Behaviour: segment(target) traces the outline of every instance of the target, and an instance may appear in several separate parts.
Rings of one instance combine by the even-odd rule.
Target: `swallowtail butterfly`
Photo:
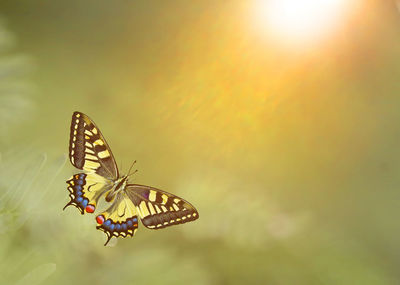
[[[64,208],[73,205],[83,214],[88,213],[94,213],[100,198],[104,197],[109,206],[106,210],[96,215],[97,228],[107,235],[106,246],[112,237],[123,237],[132,236],[136,233],[138,226],[138,216],[144,226],[150,229],[159,229],[196,220],[199,216],[198,212],[190,203],[179,197],[164,191],[148,186],[128,183],[129,175],[120,175],[113,155],[110,148],[99,129],[88,116],[80,112],[73,112],[70,130],[69,157],[72,165],[84,172],[73,175],[67,182],[70,200]]]

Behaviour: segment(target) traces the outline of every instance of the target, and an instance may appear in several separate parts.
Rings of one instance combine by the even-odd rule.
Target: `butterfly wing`
[[[189,222],[198,219],[199,215],[196,209],[190,203],[179,197],[172,194],[149,186],[134,184],[129,184],[125,190],[127,195],[135,205],[144,226],[151,229],[159,229],[178,224]]]
[[[72,176],[67,182],[68,186],[67,188],[70,193],[69,195],[71,199],[64,209],[71,205],[75,206],[80,211],[82,215],[86,212],[89,213],[93,213],[101,196],[111,189],[112,186],[110,181],[94,173],[80,173]]]
[[[103,177],[113,180],[119,177],[118,169],[111,151],[107,143],[99,129],[91,119],[85,114],[78,112],[74,112],[72,118],[70,132],[69,155],[71,163],[77,168],[90,172],[94,172]]]
[[[100,214],[96,218],[97,224],[98,224],[96,228],[104,232],[107,236],[107,240],[105,244],[106,245],[112,237],[118,237],[120,236],[125,237],[134,235],[138,227],[138,223],[137,212],[135,206],[126,194],[120,191],[117,195],[111,206],[107,210]]]

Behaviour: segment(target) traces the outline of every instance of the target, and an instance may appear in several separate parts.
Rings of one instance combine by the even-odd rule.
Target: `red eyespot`
[[[93,213],[95,209],[95,206],[90,204],[85,208],[85,209],[87,213]]]
[[[97,223],[101,225],[101,223],[102,225],[104,221],[104,217],[101,215],[99,216],[97,216],[96,219]]]

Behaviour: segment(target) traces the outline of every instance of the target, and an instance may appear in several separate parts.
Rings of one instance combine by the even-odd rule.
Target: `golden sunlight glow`
[[[353,1],[343,0],[256,0],[256,16],[255,18],[258,28],[271,34],[276,35],[284,41],[302,43],[318,40],[325,35],[331,33],[333,29],[339,25],[342,21],[347,8],[346,4]]]

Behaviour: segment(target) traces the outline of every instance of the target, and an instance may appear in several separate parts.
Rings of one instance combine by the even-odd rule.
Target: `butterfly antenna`
[[[128,176],[129,176],[133,174],[134,173],[130,174],[130,172],[132,168],[136,162],[136,159],[132,164],[129,169],[127,177]]]
[[[138,172],[137,168],[133,173],[129,174],[128,176],[132,175]]]

